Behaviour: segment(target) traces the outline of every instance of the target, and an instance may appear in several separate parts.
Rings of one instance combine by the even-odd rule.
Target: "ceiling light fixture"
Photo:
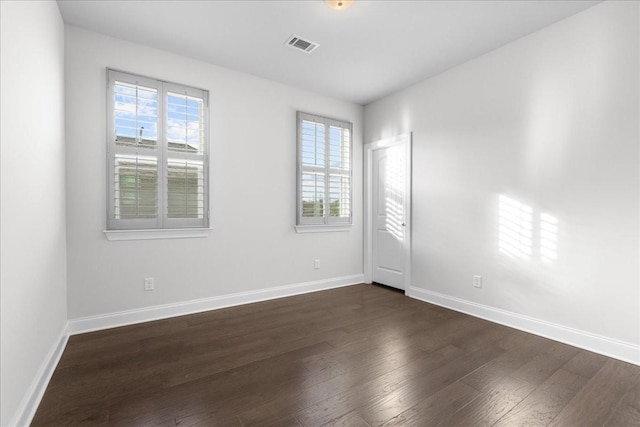
[[[352,4],[354,0],[325,0],[325,3],[331,8],[337,10],[342,10],[348,8]]]

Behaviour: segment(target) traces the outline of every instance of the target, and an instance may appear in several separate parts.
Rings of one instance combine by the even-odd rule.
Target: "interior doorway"
[[[404,290],[410,286],[411,257],[411,134],[406,134],[370,143],[365,145],[365,205],[366,209],[365,220],[365,240],[366,244],[365,259],[365,278],[368,283],[374,282]]]

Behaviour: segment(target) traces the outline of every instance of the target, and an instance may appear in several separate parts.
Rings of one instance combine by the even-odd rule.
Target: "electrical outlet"
[[[316,269],[320,269],[320,259],[315,259],[314,262],[314,268]]]
[[[151,291],[155,289],[154,280],[154,278],[153,277],[149,277],[144,279],[144,290],[147,291]]]
[[[474,275],[473,280],[473,286],[477,288],[482,288],[482,276],[476,275]]]

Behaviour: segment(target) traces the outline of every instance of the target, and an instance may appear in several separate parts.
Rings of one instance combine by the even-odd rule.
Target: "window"
[[[208,92],[202,90],[107,69],[108,82],[108,230],[147,229],[203,228],[209,226],[208,184]]]
[[[326,225],[350,225],[352,220],[351,201],[352,163],[352,146],[351,141],[352,127],[351,123],[326,118],[304,113],[298,111],[297,116],[298,176],[297,226]]]

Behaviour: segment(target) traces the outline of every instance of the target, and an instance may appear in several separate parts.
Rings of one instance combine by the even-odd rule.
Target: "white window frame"
[[[297,128],[297,189],[296,232],[347,231],[352,226],[353,210],[353,125],[349,122],[298,111],[296,116]],[[330,146],[329,142],[331,126],[349,130],[349,168],[348,172],[349,180],[349,217],[337,217],[329,215],[331,211],[329,202],[330,192],[329,180],[332,172],[344,173],[343,169],[330,168]],[[325,141],[324,166],[311,166],[303,165],[302,158],[303,153],[302,144],[303,121],[310,121],[325,125]],[[303,199],[302,188],[303,182],[302,177],[304,172],[313,172],[315,171],[324,173],[324,199],[323,203],[324,213],[323,217],[303,217]]]
[[[178,238],[191,236],[204,237],[200,234],[186,232],[190,229],[208,229],[210,213],[209,204],[209,92],[205,90],[111,69],[107,69],[107,216],[107,237],[111,240],[127,240],[126,233],[132,230],[148,232],[131,235],[131,239],[160,238]],[[157,127],[157,144],[155,149],[140,147],[121,146],[116,144],[115,105],[114,87],[116,81],[125,83],[134,84],[156,89],[158,94]],[[116,179],[115,168],[116,155],[129,154],[136,156],[149,156],[157,159],[157,218],[116,219],[115,210]],[[194,153],[170,151],[168,147],[166,109],[169,92],[182,94],[203,99],[203,123],[204,129],[202,153]],[[203,163],[203,218],[170,218],[168,214],[168,160],[182,160]],[[153,230],[159,231],[162,233],[148,233]],[[175,230],[184,230],[186,233],[175,232]]]

